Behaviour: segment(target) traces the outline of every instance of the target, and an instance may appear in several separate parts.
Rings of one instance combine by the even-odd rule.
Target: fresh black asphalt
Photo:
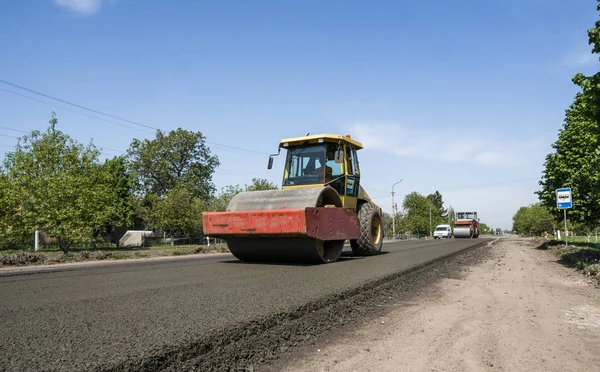
[[[240,328],[241,324],[266,319],[274,314],[298,314],[298,309],[363,285],[490,240],[481,238],[425,241],[398,241],[385,243],[382,255],[360,258],[346,254],[336,263],[312,266],[241,263],[231,256],[222,256],[208,259],[204,256],[185,257],[180,260],[133,262],[127,264],[80,267],[65,271],[3,276],[0,271],[0,371],[62,370],[67,371],[98,370],[146,370],[168,365],[172,368],[174,358],[185,359],[219,345],[202,343],[210,336],[222,334],[230,329],[238,329],[237,338],[258,331],[251,328]],[[178,352],[193,344],[186,354]]]

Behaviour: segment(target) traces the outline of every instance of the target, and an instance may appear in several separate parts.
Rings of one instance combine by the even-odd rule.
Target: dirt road
[[[454,279],[445,279],[411,303],[395,303],[383,316],[368,320],[353,331],[343,333],[320,340],[298,356],[280,362],[276,369],[286,371],[559,371],[600,371],[600,289],[596,288],[584,277],[570,269],[559,264],[549,252],[536,249],[528,244],[528,240],[510,237],[501,240],[493,246],[489,259],[468,269]]]

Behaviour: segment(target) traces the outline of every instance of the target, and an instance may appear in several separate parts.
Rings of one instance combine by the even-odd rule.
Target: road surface
[[[386,304],[386,311],[341,329],[338,335],[328,335],[269,365],[260,369],[265,372],[337,372],[356,371],[367,372],[474,371],[508,371],[512,372],[549,371],[553,372],[600,371],[600,293],[593,280],[557,262],[557,257],[545,250],[538,249],[540,242],[534,244],[531,239],[512,236],[498,242],[488,249],[480,262],[472,262],[463,270],[458,270],[432,285],[426,286],[412,301],[402,301]]]
[[[275,323],[299,317],[318,303],[360,286],[489,240],[480,238],[424,241],[398,241],[385,244],[381,255],[363,258],[344,255],[338,263],[310,266],[267,264],[244,264],[229,256],[207,259],[201,256],[177,260],[83,267],[58,272],[30,273],[23,275],[0,275],[0,370],[20,371],[31,370],[62,370],[66,371],[140,369],[158,368],[176,370],[199,355],[237,342]]]

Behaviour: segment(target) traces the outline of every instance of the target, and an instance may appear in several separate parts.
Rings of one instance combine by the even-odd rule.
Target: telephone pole
[[[397,210],[395,206],[394,197],[394,186],[398,184],[404,180],[402,178],[401,180],[393,184],[392,189],[392,218],[393,224],[392,222],[393,233],[393,237],[391,238],[395,239],[395,215]]]

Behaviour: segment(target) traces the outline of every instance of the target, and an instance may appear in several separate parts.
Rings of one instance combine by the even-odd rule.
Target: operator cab
[[[457,212],[456,215],[456,219],[463,220],[463,219],[472,220],[477,220],[477,213],[475,212]]]
[[[315,136],[300,137],[281,141],[280,147],[287,150],[282,183],[282,188],[290,188],[313,187],[317,185],[330,186],[335,189],[342,198],[350,197],[344,204],[350,206],[355,206],[356,200],[350,200],[358,197],[360,173],[357,154],[357,150],[362,148],[361,144],[353,140],[349,136],[329,135],[313,135]],[[269,160],[269,170],[272,166],[272,156]]]

